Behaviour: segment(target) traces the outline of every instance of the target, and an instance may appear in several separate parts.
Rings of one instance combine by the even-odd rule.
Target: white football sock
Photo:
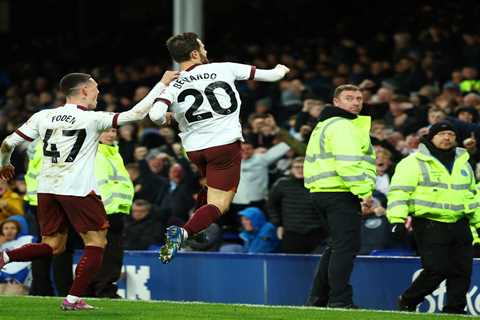
[[[187,240],[189,235],[188,236],[188,232],[183,228],[181,228],[184,241],[185,240]]]
[[[67,295],[66,300],[70,303],[76,303],[79,299],[80,301],[80,297],[75,296],[71,295]]]

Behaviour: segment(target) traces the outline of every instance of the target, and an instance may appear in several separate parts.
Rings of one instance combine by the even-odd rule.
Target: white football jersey
[[[43,156],[42,167],[38,179],[38,193],[46,193],[62,195],[84,196],[93,191],[97,193],[97,185],[94,170],[95,159],[100,135],[105,129],[117,126],[118,113],[88,111],[86,108],[72,104],[66,104],[65,106],[41,111],[36,113],[15,132],[28,141],[40,138],[43,145]]]
[[[179,125],[182,144],[186,151],[193,151],[231,143],[237,140],[243,140],[241,125],[239,119],[241,101],[234,82],[238,80],[245,80],[254,79],[256,70],[254,66],[232,63],[211,63],[195,65],[182,72],[177,80],[172,82],[158,99],[166,103]]]

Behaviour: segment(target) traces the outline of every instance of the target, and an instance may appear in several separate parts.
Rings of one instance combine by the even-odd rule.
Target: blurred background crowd
[[[304,20],[291,18],[281,4],[252,1],[247,4],[233,3],[240,15],[254,12],[264,19],[265,27],[256,34],[231,26],[219,34],[210,34],[208,18],[205,41],[210,60],[236,62],[255,65],[259,68],[271,68],[280,62],[292,69],[285,79],[275,84],[247,81],[236,83],[242,99],[241,117],[245,140],[242,146],[242,171],[239,189],[229,213],[207,230],[205,239],[190,242],[189,250],[302,253],[321,253],[327,235],[323,221],[314,212],[303,184],[303,156],[310,135],[325,105],[331,103],[334,87],[349,83],[360,86],[364,99],[363,113],[372,117],[371,137],[376,150],[377,179],[374,210],[363,218],[361,255],[393,248],[412,248],[410,243],[399,243],[390,238],[385,213],[390,178],[399,160],[417,150],[421,136],[427,133],[430,126],[444,119],[450,120],[458,130],[457,143],[470,152],[470,161],[478,179],[480,175],[480,31],[475,19],[478,9],[468,1],[458,3],[440,2],[433,7],[420,1],[398,9],[395,14],[384,7],[363,8],[361,4],[347,9],[346,17],[334,22],[335,16],[308,11],[309,1],[298,1]],[[4,138],[36,111],[63,105],[66,99],[56,88],[62,74],[73,71],[90,73],[99,84],[100,95],[97,110],[119,112],[126,110],[142,99],[170,66],[170,59],[163,47],[169,32],[168,27],[141,25],[145,34],[138,34],[139,27],[132,24],[125,32],[107,31],[88,33],[81,38],[76,34],[38,35],[28,39],[2,35],[2,60],[0,64],[0,139]],[[156,248],[162,244],[165,226],[183,224],[193,211],[198,190],[202,184],[198,171],[184,155],[175,124],[158,128],[148,118],[139,123],[124,125],[117,130],[117,143],[135,191],[131,214],[125,215],[124,246],[125,250],[142,250]],[[0,223],[12,216],[29,214],[22,199],[27,192],[24,177],[33,148],[25,146],[15,151],[13,159],[18,174],[13,182],[0,184]],[[1,223],[0,248],[16,237],[29,233],[18,223]],[[222,15],[224,8],[210,5],[209,9],[216,24],[228,24]],[[282,18],[283,32],[265,34]],[[324,21],[320,23],[312,15],[318,13]],[[257,30],[258,25],[246,30]]]

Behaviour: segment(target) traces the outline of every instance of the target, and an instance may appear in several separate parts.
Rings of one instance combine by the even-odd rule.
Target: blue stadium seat
[[[240,237],[238,232],[228,231],[224,231],[222,236],[223,240],[228,241],[241,241]]]

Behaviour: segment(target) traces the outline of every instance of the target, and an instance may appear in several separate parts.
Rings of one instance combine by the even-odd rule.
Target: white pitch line
[[[362,309],[325,308],[321,307],[297,306],[269,305],[226,303],[213,303],[198,301],[181,301],[159,300],[138,300],[116,299],[92,298],[89,297],[85,299],[96,301],[106,301],[116,303],[125,303],[123,302],[136,303],[163,304],[175,304],[198,305],[205,305],[233,307],[261,308],[304,310],[335,312],[337,311],[348,312],[375,313],[390,313],[399,314],[422,317],[423,316],[429,316],[450,317],[455,316],[465,318],[471,318],[475,316],[469,315],[443,314],[441,313],[427,313],[411,312],[388,310]],[[1,296],[0,301],[4,299],[23,298],[30,299],[40,299],[61,300],[63,297],[35,296]]]

